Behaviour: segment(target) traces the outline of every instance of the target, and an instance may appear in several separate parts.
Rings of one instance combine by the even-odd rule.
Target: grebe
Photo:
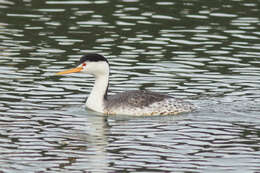
[[[93,75],[95,77],[95,81],[94,86],[86,102],[86,107],[97,112],[109,115],[114,114],[122,114],[139,116],[146,115],[167,115],[176,114],[184,112],[188,112],[193,111],[194,107],[191,103],[182,101],[181,99],[177,99],[168,95],[142,90],[136,91],[130,91],[119,93],[115,95],[110,96],[108,95],[109,75],[109,64],[106,58],[101,55],[97,54],[88,54],[80,58],[79,65],[75,68],[56,73],[56,75],[68,74],[70,73],[81,72]]]

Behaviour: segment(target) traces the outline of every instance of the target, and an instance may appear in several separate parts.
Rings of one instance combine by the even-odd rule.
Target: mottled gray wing
[[[116,107],[124,105],[126,105],[130,107],[143,107],[148,106],[153,103],[161,101],[167,98],[172,98],[172,97],[154,92],[144,91],[140,90],[142,91],[129,91],[116,94],[108,97],[107,107]]]

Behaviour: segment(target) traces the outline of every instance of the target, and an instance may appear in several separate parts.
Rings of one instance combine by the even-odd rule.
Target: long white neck
[[[98,75],[95,76],[95,81],[94,86],[86,102],[86,106],[90,109],[94,110],[95,111],[103,113],[104,111],[105,103],[105,99],[107,92],[108,85],[109,79],[109,72],[108,74]]]

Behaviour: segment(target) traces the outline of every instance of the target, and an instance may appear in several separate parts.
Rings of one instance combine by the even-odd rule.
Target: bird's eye
[[[83,63],[82,66],[85,67],[86,65],[86,63]]]

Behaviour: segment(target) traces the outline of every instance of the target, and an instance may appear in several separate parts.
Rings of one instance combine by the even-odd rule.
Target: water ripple
[[[260,155],[259,150],[260,75],[259,33],[257,29],[259,24],[259,15],[258,2],[235,1],[217,2],[206,4],[199,0],[191,1],[144,1],[134,0],[112,1],[103,0],[87,1],[19,1],[1,0],[0,5],[0,78],[0,172],[136,172],[256,172],[259,168]],[[84,53],[99,53],[108,58],[111,67],[110,94],[128,90],[145,89],[169,94],[192,102],[197,108],[195,112],[173,116],[135,117],[127,116],[105,116],[84,108],[84,100],[89,95],[94,79],[86,74],[73,74],[65,76],[54,76],[56,72],[76,66],[79,59]]]

